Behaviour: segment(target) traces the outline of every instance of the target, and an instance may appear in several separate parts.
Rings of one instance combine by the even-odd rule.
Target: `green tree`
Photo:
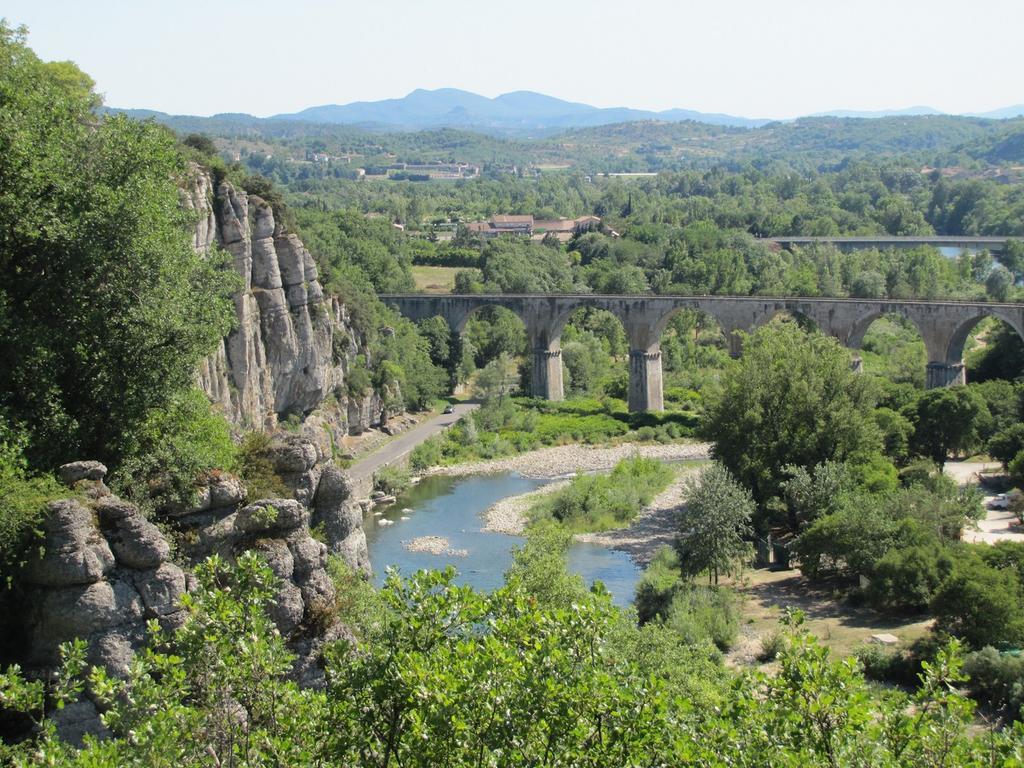
[[[1007,268],[1001,265],[997,265],[988,275],[985,279],[984,283],[987,294],[993,299],[997,301],[1007,301],[1010,291],[1014,284],[1014,276]]]
[[[442,317],[437,316],[418,322],[418,331],[429,343],[431,361],[436,365],[446,367],[451,366],[452,344],[452,333],[446,321]]]
[[[791,322],[768,325],[746,339],[741,363],[724,371],[720,393],[710,399],[702,426],[703,435],[714,442],[713,454],[750,492],[763,509],[770,499],[779,496],[791,465],[809,470],[825,461],[842,461],[876,452],[880,446],[880,435],[871,414],[874,403],[871,387],[864,377],[851,373],[848,352],[835,341],[817,333],[803,331]]]
[[[188,230],[191,220],[179,204],[179,187],[187,172],[172,135],[161,127],[116,116],[97,120],[91,110],[95,100],[85,77],[68,77],[68,68],[46,67],[26,46],[23,34],[0,25],[0,187],[0,219],[8,223],[0,233],[0,369],[0,408],[30,436],[25,455],[37,466],[48,467],[85,456],[116,464],[129,452],[131,435],[172,397],[190,387],[198,363],[230,329],[234,317],[229,296],[236,282],[219,257],[203,258],[193,250]]]
[[[987,444],[987,450],[990,455],[1002,463],[1004,468],[1008,468],[1010,463],[1024,448],[1024,423],[1018,422],[998,432],[990,438]]]
[[[745,539],[753,533],[749,525],[756,506],[749,492],[740,485],[723,465],[715,463],[704,470],[699,477],[688,479],[685,488],[686,505],[680,510],[677,522],[676,547],[682,572],[692,577],[704,572],[717,584],[720,571],[729,573],[750,554],[751,548]]]
[[[790,530],[799,531],[819,517],[837,512],[843,499],[843,495],[851,484],[849,472],[845,465],[830,461],[826,461],[814,467],[810,472],[802,467],[794,466],[785,468],[792,476],[782,484],[783,497],[788,515]]]
[[[573,393],[584,394],[597,392],[602,378],[609,372],[609,359],[599,339],[588,332],[571,341],[562,341],[562,359],[568,382],[568,389]]]
[[[487,405],[494,403],[500,405],[518,387],[518,374],[515,362],[508,354],[502,353],[478,372],[474,385],[474,394]]]
[[[919,453],[932,459],[942,467],[951,454],[969,449],[977,444],[977,431],[982,419],[988,417],[988,411],[983,398],[971,388],[959,386],[929,390],[918,399],[916,410],[916,423],[914,437],[914,446]]]
[[[930,607],[935,619],[935,631],[947,633],[962,639],[973,648],[979,649],[987,645],[998,646],[1002,644],[1018,645],[1024,638],[1024,603],[1021,596],[1021,585],[1016,575],[1010,569],[996,569],[969,557],[961,560],[956,566],[952,575],[945,580],[933,596]]]

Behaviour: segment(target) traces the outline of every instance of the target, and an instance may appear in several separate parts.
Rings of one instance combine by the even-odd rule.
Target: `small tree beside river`
[[[685,492],[687,500],[678,517],[676,545],[682,573],[691,578],[705,572],[717,585],[720,572],[730,573],[751,554],[751,544],[746,540],[752,533],[750,522],[755,510],[755,503],[749,492],[738,483],[724,466],[716,462],[708,467],[699,477],[687,481]]]

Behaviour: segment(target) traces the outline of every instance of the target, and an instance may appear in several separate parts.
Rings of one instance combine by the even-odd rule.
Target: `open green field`
[[[412,266],[411,269],[417,290],[429,293],[450,293],[454,287],[455,275],[459,268],[451,267],[419,266]]]

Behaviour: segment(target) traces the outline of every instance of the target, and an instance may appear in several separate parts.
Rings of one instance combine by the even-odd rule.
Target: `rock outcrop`
[[[177,562],[171,562],[171,540],[132,504],[111,494],[104,484],[105,467],[97,462],[77,462],[62,467],[59,473],[76,495],[50,503],[44,522],[41,545],[19,574],[19,624],[24,635],[22,664],[42,675],[59,665],[59,645],[79,637],[87,642],[88,661],[120,676],[127,675],[133,654],[146,643],[147,622],[154,619],[170,630],[186,620],[180,601],[192,581],[188,568],[216,553],[230,562],[246,551],[259,552],[280,582],[268,612],[298,658],[294,673],[303,685],[323,684],[320,652],[325,643],[346,633],[333,617],[336,590],[327,570],[328,554],[339,553],[354,569],[369,572],[365,536],[344,474],[328,462],[323,445],[297,435],[272,442],[267,455],[295,493],[295,497],[249,500],[239,479],[224,474],[213,478],[198,491],[195,506],[166,511],[164,522],[173,535]],[[101,733],[97,710],[87,698],[59,716],[61,731],[74,742],[86,733]],[[310,517],[317,519],[315,536]]]
[[[157,527],[145,519],[135,507],[103,491],[94,499],[69,498],[51,502],[44,523],[40,554],[28,561],[20,580],[27,599],[24,626],[27,636],[27,664],[33,667],[53,667],[59,662],[59,644],[83,637],[89,644],[89,661],[104,665],[115,674],[126,674],[133,650],[144,642],[147,621],[154,618],[173,629],[183,618],[178,600],[185,590],[184,570],[169,561],[170,545]],[[77,481],[76,487],[90,481]]]
[[[285,415],[306,415],[332,395],[339,404],[334,413],[337,429],[358,434],[386,418],[379,395],[350,398],[344,385],[349,364],[365,350],[343,304],[324,295],[313,258],[297,236],[287,231],[264,200],[241,190],[225,180],[217,184],[206,171],[195,167],[192,179],[182,193],[184,207],[196,211],[194,246],[202,253],[209,253],[215,244],[228,253],[243,285],[234,298],[237,326],[204,363],[198,373],[198,384],[237,426],[248,428],[273,428]]]

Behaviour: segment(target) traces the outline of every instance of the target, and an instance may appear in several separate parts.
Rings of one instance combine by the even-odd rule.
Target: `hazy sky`
[[[246,112],[262,116],[322,104],[399,97],[416,88],[458,87],[490,96],[513,90],[534,90],[596,105],[659,109],[676,107],[768,118],[783,118],[833,109],[883,109],[925,104],[949,112],[983,111],[1024,102],[1024,0],[517,0],[339,0],[4,0],[0,12],[11,23],[30,27],[30,45],[45,59],[72,59],[93,76],[108,105],[204,115],[219,112]]]

